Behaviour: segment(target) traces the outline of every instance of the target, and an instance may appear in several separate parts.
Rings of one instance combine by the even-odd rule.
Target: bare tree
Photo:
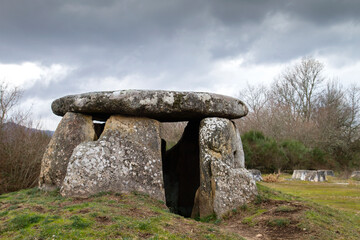
[[[1,128],[7,119],[9,113],[16,105],[22,95],[22,91],[17,88],[16,87],[11,89],[6,83],[2,82],[0,82],[0,128]]]
[[[51,137],[39,130],[39,125],[35,126],[29,117],[29,112],[20,111],[15,113],[13,111],[18,103],[22,93],[18,88],[11,88],[6,84],[0,81],[0,167],[0,194],[7,192],[35,186],[40,172],[41,159],[46,146]]]
[[[324,80],[322,73],[324,65],[314,58],[306,57],[301,60],[301,62],[287,68],[284,71],[273,85],[273,93],[280,105],[288,105],[293,114],[299,114],[304,121],[309,121],[312,115],[314,106],[316,101],[316,95],[321,84]]]
[[[249,112],[247,116],[239,121],[236,122],[241,125],[240,130],[247,131],[251,129],[255,129],[260,131],[264,131],[263,124],[264,126],[263,120],[267,119],[266,115],[268,110],[268,106],[269,98],[268,89],[264,85],[254,86],[248,84],[246,88],[239,92],[239,96],[245,103],[249,107]]]

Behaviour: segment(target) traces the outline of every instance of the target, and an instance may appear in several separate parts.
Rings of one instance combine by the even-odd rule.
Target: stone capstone
[[[123,90],[119,91],[95,92],[76,95],[71,95],[60,98],[56,100],[52,103],[52,110],[57,115],[62,116],[67,112],[77,112],[92,115],[95,120],[105,120],[111,115],[117,114],[152,118],[161,121],[186,121],[208,117],[219,117],[232,119],[239,118],[246,115],[248,110],[244,103],[237,99],[226,96],[211,93],[193,92],[159,91],[149,90]]]
[[[257,189],[256,184],[251,174],[244,167],[244,153],[242,147],[240,135],[234,123],[228,119],[220,118],[206,118],[201,121],[200,126],[199,140],[200,146],[200,185],[195,198],[195,203],[192,216],[198,215],[202,217],[214,214],[220,218],[227,212],[252,200],[257,194]]]
[[[260,181],[264,180],[262,178],[261,171],[257,169],[248,169],[248,170],[252,175],[255,181]]]
[[[67,112],[62,119],[52,137],[43,156],[39,181],[39,188],[46,190],[52,190],[60,186],[65,176],[69,160],[73,152],[74,148],[82,142],[91,141],[95,140],[95,133],[92,121],[92,117],[78,113]]]
[[[107,121],[103,132],[97,141],[85,142],[78,145],[74,150],[69,162],[66,175],[61,188],[60,193],[64,196],[83,197],[87,197],[93,194],[106,191],[121,192],[133,192],[133,191],[145,193],[159,200],[165,200],[161,158],[161,141],[159,135],[160,124],[158,121],[146,118],[142,118],[128,117],[116,115],[110,117]]]
[[[305,181],[322,182],[326,180],[326,178],[325,171],[321,170],[294,170],[293,172],[292,179]]]

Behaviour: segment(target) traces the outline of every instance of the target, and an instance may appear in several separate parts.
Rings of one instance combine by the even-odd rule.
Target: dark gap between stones
[[[200,120],[196,120],[192,121],[189,121],[179,142],[173,147],[166,152],[166,141],[162,139],[162,155],[163,175],[166,203],[171,212],[187,217],[191,217],[193,209],[195,196],[196,192],[200,185],[199,147],[199,132]]]
[[[104,130],[105,125],[106,121],[107,120],[103,121],[93,120],[93,124],[95,133],[96,135],[96,139],[94,140],[98,140],[99,139],[101,135]]]

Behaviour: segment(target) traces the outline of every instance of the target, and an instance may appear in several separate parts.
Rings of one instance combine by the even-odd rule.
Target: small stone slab
[[[300,180],[304,181],[321,182],[325,181],[326,179],[325,171],[321,170],[294,170],[292,177],[292,179]]]
[[[52,111],[57,115],[62,116],[67,112],[76,112],[91,115],[97,120],[105,120],[111,115],[119,114],[124,115],[146,117],[163,121],[186,121],[196,119],[201,119],[207,117],[218,117],[232,119],[240,118],[246,115],[248,110],[243,102],[235,98],[211,93],[197,92],[184,92],[151,90],[121,90],[119,91],[96,92],[65,96],[56,100],[52,104]]]

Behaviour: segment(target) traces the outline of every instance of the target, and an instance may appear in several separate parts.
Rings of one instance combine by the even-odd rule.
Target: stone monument
[[[230,120],[245,116],[248,110],[241,100],[216,94],[196,92],[124,90],[120,91],[97,92],[66,96],[52,102],[52,109],[55,114],[63,117],[54,134],[43,157],[39,185],[40,189],[49,190],[59,188],[62,196],[88,197],[99,192],[108,191],[125,193],[134,191],[146,193],[155,198],[164,201],[172,212],[188,217],[202,217],[213,214],[220,218],[228,211],[252,200],[257,194],[256,184],[251,174],[244,167],[244,155],[240,135],[236,125]],[[189,121],[182,137],[174,147],[166,152],[166,141],[160,138],[160,122],[174,122],[176,121]]]

